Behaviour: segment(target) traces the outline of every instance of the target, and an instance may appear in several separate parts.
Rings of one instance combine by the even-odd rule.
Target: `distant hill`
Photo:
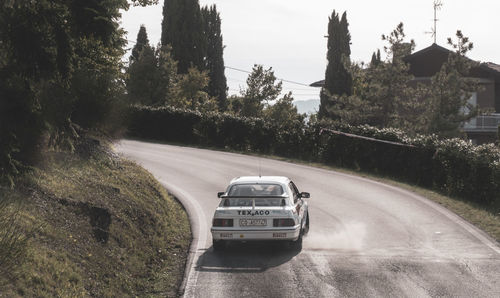
[[[313,114],[318,112],[320,103],[320,99],[311,99],[307,100],[297,100],[293,102],[297,108],[299,114],[300,113]]]

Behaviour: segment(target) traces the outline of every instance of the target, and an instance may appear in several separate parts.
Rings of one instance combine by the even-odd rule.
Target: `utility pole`
[[[440,0],[435,0],[434,3],[434,17],[433,22],[434,20],[434,27],[430,29],[432,30],[429,32],[424,32],[430,34],[434,39],[434,43],[438,42],[437,41],[437,21],[440,19],[437,19],[437,11],[440,10],[443,5],[442,1]]]

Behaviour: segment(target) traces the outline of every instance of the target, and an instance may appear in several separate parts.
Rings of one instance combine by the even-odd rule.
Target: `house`
[[[476,143],[482,143],[496,141],[500,123],[500,65],[489,62],[486,63],[480,63],[471,69],[470,73],[470,77],[477,78],[481,87],[479,91],[474,93],[469,100],[469,102],[480,107],[483,110],[491,111],[491,114],[479,116],[463,124],[463,130],[471,140]],[[403,60],[409,64],[409,71],[414,77],[410,85],[414,84],[418,82],[425,83],[430,83],[431,77],[441,70],[442,65],[446,62],[451,51],[434,43],[430,46],[414,53],[405,56]],[[310,87],[324,87],[324,80],[311,83]]]
[[[476,143],[494,142],[497,138],[498,127],[500,124],[500,65],[489,62],[486,63],[480,63],[470,70],[470,77],[477,79],[481,87],[478,92],[474,92],[469,100],[470,103],[481,108],[482,110],[492,112],[488,115],[482,115],[472,119],[463,125],[463,130],[471,140]],[[441,69],[442,65],[446,62],[451,51],[434,43],[430,46],[407,56],[403,60],[409,64],[409,71],[414,77],[414,82],[430,83],[431,77],[435,75]]]

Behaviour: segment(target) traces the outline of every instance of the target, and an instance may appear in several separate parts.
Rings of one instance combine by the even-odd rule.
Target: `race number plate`
[[[266,226],[267,224],[267,219],[240,219],[239,222],[240,227],[255,226]]]

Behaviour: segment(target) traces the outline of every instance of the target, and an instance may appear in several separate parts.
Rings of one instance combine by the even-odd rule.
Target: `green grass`
[[[149,297],[175,297],[182,281],[191,235],[187,214],[180,204],[166,192],[150,174],[132,162],[120,159],[108,152],[102,151],[86,159],[74,154],[55,152],[44,153],[44,162],[17,181],[15,189],[0,189],[0,197],[11,198],[20,204],[18,223],[28,231],[36,227],[34,235],[29,241],[19,269],[15,276],[0,276],[4,285],[0,291],[6,297],[24,296],[29,297],[128,297],[132,296]]]

